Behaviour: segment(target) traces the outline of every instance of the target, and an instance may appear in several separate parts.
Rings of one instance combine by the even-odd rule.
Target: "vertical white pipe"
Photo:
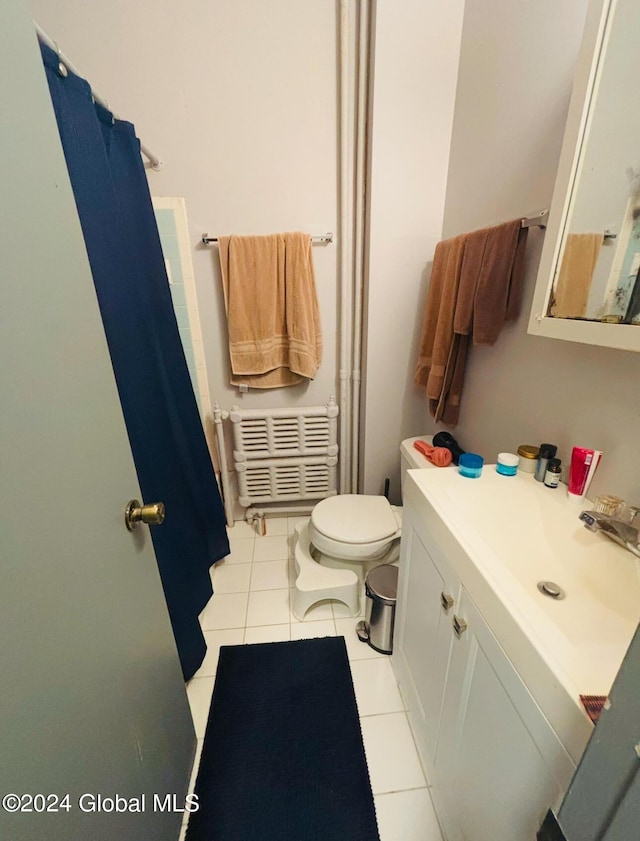
[[[340,329],[339,376],[340,384],[339,395],[340,417],[340,493],[350,493],[350,463],[351,459],[349,371],[351,356],[351,316],[352,296],[350,267],[351,269],[350,204],[349,127],[349,0],[340,0],[340,83],[339,87],[340,103],[340,251]]]
[[[223,426],[223,413],[217,401],[213,407],[213,418],[215,426],[218,446],[218,452],[220,467],[220,475],[223,492],[223,499],[227,526],[232,527],[234,524],[231,489],[226,454]]]
[[[365,191],[366,181],[366,137],[367,97],[369,62],[369,0],[359,0],[359,34],[357,58],[357,104],[355,198],[354,277],[353,358],[351,411],[352,415],[351,449],[351,487],[354,492],[358,491],[360,420],[361,367],[362,345],[362,317],[363,301],[366,197]]]

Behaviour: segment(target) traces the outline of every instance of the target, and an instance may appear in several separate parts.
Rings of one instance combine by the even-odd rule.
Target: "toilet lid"
[[[318,503],[312,511],[311,518],[314,527],[325,536],[344,543],[359,544],[382,540],[394,534],[398,529],[398,524],[388,501],[384,496],[345,494],[325,499]]]

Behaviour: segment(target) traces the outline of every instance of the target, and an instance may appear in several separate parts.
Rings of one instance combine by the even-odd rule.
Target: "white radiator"
[[[337,467],[338,459],[337,426],[338,407],[332,398],[326,406],[265,410],[232,408],[228,416],[233,424],[234,446],[233,455],[238,484],[239,502],[245,508],[257,503],[282,502],[319,499],[337,494]]]

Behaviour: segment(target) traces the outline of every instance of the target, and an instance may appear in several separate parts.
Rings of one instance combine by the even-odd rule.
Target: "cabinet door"
[[[434,562],[435,551],[430,552],[415,527],[413,519],[415,515],[410,508],[405,507],[403,529],[398,612],[393,660],[395,670],[402,689],[415,739],[427,774],[432,766],[435,754],[442,701],[451,646],[453,641],[448,618],[454,611],[460,588],[458,581],[443,564]]]
[[[458,638],[451,628],[454,641],[443,705],[434,771],[434,800],[448,841],[532,841],[548,808],[559,798],[569,782],[574,766],[551,727],[464,589],[453,618],[468,624]]]

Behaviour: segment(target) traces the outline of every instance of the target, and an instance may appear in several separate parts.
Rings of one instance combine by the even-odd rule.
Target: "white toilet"
[[[355,616],[359,611],[362,587],[366,574],[370,568],[381,563],[392,563],[398,559],[402,520],[401,508],[391,505],[384,496],[345,494],[324,499],[315,506],[309,519],[297,524],[294,553],[297,575],[294,592],[293,612],[300,620],[313,604],[326,599],[333,599],[343,602]],[[432,436],[419,436],[402,441],[401,446],[401,484],[403,489],[407,469],[432,468],[432,464],[412,446],[417,439],[431,443]]]

